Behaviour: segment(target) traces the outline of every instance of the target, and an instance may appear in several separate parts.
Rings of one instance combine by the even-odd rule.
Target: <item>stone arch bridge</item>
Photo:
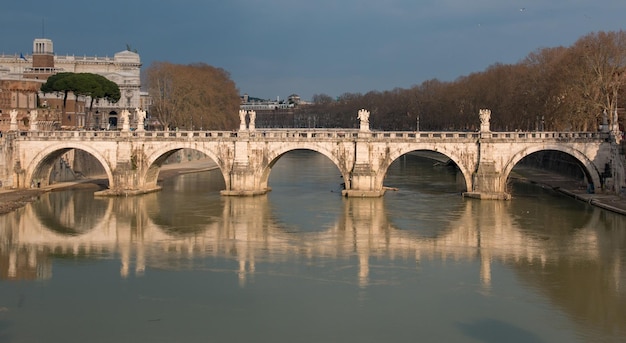
[[[158,190],[157,179],[160,167],[169,156],[181,149],[192,149],[204,153],[216,163],[225,181],[224,195],[254,195],[269,192],[268,180],[273,166],[283,154],[296,149],[309,149],[325,155],[336,165],[345,183],[344,195],[351,197],[378,197],[384,194],[383,180],[391,163],[404,154],[415,151],[434,151],[444,155],[454,162],[462,174],[468,196],[484,199],[509,199],[505,184],[513,167],[526,156],[539,151],[559,151],[567,154],[579,161],[589,183],[600,189],[604,181],[606,166],[610,164],[612,147],[610,134],[601,132],[415,132],[405,131],[397,132],[344,129],[289,129],[245,130],[235,131],[93,131],[38,131],[6,133],[0,141],[0,179],[4,188],[28,188],[34,180],[40,180],[43,187],[47,185],[54,162],[68,150],[77,149],[87,152],[100,162],[106,172],[109,188],[99,195],[122,195],[139,194]]]

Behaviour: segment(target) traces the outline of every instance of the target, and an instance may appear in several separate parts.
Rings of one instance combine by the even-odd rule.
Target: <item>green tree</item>
[[[121,97],[119,86],[114,82],[101,75],[88,73],[84,73],[78,74],[80,86],[79,92],[83,95],[90,97],[90,104],[89,109],[92,110],[93,102],[103,99],[113,103],[117,103]]]
[[[66,106],[68,94],[72,92],[78,100],[78,96],[86,96],[90,97],[89,111],[91,112],[93,106],[93,102],[99,99],[105,99],[114,103],[120,100],[121,94],[117,84],[100,75],[91,73],[76,73],[64,72],[50,76],[47,80],[41,87],[42,93],[63,93],[63,116],[66,112]]]
[[[66,72],[62,72],[48,77],[47,81],[42,85],[40,90],[45,94],[48,93],[63,93],[63,113],[65,116],[67,98],[69,93],[74,91],[74,87],[73,82],[71,79],[74,73]]]

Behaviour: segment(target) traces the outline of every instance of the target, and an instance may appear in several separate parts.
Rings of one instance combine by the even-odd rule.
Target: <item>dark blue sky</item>
[[[626,21],[626,0],[327,0],[309,1],[287,0],[235,0],[219,1],[193,0],[161,1],[111,0],[100,2],[66,0],[53,2],[40,0],[5,1],[0,8],[0,53],[32,53],[32,40],[44,36],[53,40],[56,55],[109,56],[126,49],[127,44],[138,51],[145,68],[156,60],[183,64],[202,62],[227,70],[241,92],[262,98],[284,98],[294,92],[309,100],[313,94],[325,93],[334,97],[349,92],[385,91],[398,87],[407,88],[433,78],[447,81],[482,70],[495,63],[516,63],[538,48],[572,45],[578,38],[592,32],[622,30]]]

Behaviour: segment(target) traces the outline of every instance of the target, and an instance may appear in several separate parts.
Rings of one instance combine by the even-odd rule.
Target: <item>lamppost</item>
[[[609,124],[610,122],[610,130],[615,136],[619,145],[620,134],[619,130],[618,109],[618,100],[619,90],[622,83],[623,76],[626,75],[621,70],[614,73],[615,83],[616,84],[612,87],[615,98],[614,101],[614,108],[613,113],[609,113],[610,117]]]
[[[617,95],[616,93],[615,101],[615,105],[614,114],[612,120],[612,125],[613,123],[612,130],[616,135],[619,135],[619,130],[618,111],[617,112],[618,106]]]

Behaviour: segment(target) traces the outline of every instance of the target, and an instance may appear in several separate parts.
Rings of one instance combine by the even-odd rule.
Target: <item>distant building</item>
[[[244,94],[241,99],[240,109],[246,110],[263,111],[282,110],[291,108],[295,107],[296,104],[286,101],[278,99],[274,100],[264,100],[262,99],[249,97],[248,94]]]
[[[69,128],[104,129],[117,127],[118,114],[124,109],[129,109],[133,115],[136,107],[147,109],[149,102],[147,94],[140,91],[140,71],[141,63],[139,54],[128,50],[119,52],[112,57],[82,56],[55,56],[51,39],[38,38],[33,41],[33,51],[31,55],[26,54],[0,55],[0,130],[5,130],[4,125],[9,118],[9,111],[16,108],[20,120],[27,119],[29,111],[38,109],[39,118],[46,116],[55,121],[56,125]],[[89,97],[69,95],[67,100],[65,116],[61,116],[63,96],[55,94],[44,94],[38,91],[48,77],[60,72],[87,73],[99,74],[116,83],[120,87],[121,98],[116,104],[101,99],[93,104],[93,109],[89,110],[90,101]]]
[[[241,98],[240,110],[252,110],[256,112],[256,128],[282,128],[305,127],[312,127],[309,119],[305,124],[298,115],[302,106],[308,105],[309,103],[301,100],[300,96],[296,94],[291,94],[285,101],[278,98],[275,100],[266,100],[249,96],[248,94],[244,94]]]
[[[18,110],[18,129],[23,130],[27,130],[29,125],[28,118],[30,111],[38,108],[38,93],[41,86],[42,82],[38,80],[31,80],[23,79],[19,80],[5,79],[0,78],[0,131],[7,131],[10,127],[10,117],[9,113],[12,108]],[[49,117],[42,113],[40,117],[42,121],[49,121],[54,124],[56,118]]]
[[[287,101],[276,98],[276,100],[267,100],[251,97],[247,94],[244,94],[241,98],[241,104],[239,105],[239,109],[256,112],[256,128],[270,128],[293,127],[293,122],[294,114],[298,105],[300,104],[300,97],[294,93],[287,98]]]

